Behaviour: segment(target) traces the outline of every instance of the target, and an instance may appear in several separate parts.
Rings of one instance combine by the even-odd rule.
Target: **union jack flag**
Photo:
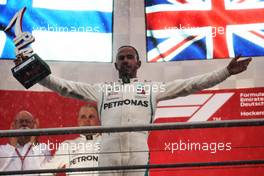
[[[237,55],[248,56],[264,56],[264,0],[145,0],[145,5],[147,28],[146,27],[147,49],[147,58],[149,62],[173,61],[184,60],[223,58],[233,57]]]

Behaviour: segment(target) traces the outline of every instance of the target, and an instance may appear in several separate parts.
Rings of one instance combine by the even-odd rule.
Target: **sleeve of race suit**
[[[87,101],[97,101],[99,100],[100,92],[99,94],[100,89],[100,86],[98,85],[94,85],[78,82],[71,81],[56,77],[52,75],[49,75],[38,83],[41,84],[41,85],[58,93],[63,96],[75,98]]]
[[[163,100],[172,99],[181,96],[186,96],[195,92],[212,87],[220,83],[226,79],[230,76],[230,74],[226,67],[213,72],[201,75],[196,76],[188,79],[180,79],[165,83],[163,91],[160,91],[157,95],[156,100],[159,101]]]

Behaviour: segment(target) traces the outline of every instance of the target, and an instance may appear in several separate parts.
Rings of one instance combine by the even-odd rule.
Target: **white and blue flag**
[[[13,42],[14,34],[13,30],[7,34],[3,31],[17,11],[25,7],[27,8],[23,18],[23,22],[22,26],[24,31],[32,33],[35,38],[35,42],[31,44],[33,49],[43,60],[74,61],[109,62],[112,62],[112,42],[113,20],[113,0],[18,0],[0,0],[0,58],[7,59],[15,59],[14,46]]]

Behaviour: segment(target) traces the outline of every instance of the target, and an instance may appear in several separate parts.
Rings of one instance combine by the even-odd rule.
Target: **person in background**
[[[49,169],[72,168],[98,167],[98,159],[99,161],[98,155],[100,148],[101,134],[87,133],[83,134],[80,134],[80,136],[72,140],[66,140],[60,144],[52,159],[47,163],[43,167],[43,169]],[[86,104],[80,108],[77,119],[78,126],[100,126],[100,122],[98,114],[96,105]],[[74,172],[70,173],[67,173],[67,175],[77,175],[79,176],[84,175],[88,176],[91,175],[95,176],[96,172]]]
[[[45,143],[38,143],[37,138],[33,136],[21,136],[15,137],[10,138],[10,142],[8,144],[0,146],[0,171],[13,171],[32,170],[41,169],[42,165],[49,161],[51,157],[50,151]],[[29,129],[33,129],[38,128],[39,124],[38,120],[28,111],[22,110],[16,114],[14,119],[11,125],[11,129],[23,129],[21,130]],[[29,174],[32,176],[40,174]]]

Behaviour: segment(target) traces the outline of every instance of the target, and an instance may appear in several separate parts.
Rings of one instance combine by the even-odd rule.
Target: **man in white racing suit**
[[[99,154],[101,139],[101,134],[96,134],[91,133],[87,134],[82,134],[78,137],[72,140],[66,140],[59,145],[59,147],[50,162],[46,163],[43,167],[43,169],[49,169],[72,168],[98,167]],[[78,126],[99,126],[100,122],[97,109],[95,105],[87,104],[80,108],[78,115]],[[75,172],[67,173],[66,175],[88,176],[91,175],[96,176],[99,172],[93,172]]]
[[[213,72],[187,79],[181,79],[165,83],[138,80],[137,75],[137,71],[141,64],[137,50],[131,46],[123,46],[118,49],[116,58],[115,67],[119,73],[119,82],[97,84],[93,85],[84,83],[68,81],[55,77],[51,75],[43,79],[40,83],[44,86],[57,92],[64,96],[72,97],[88,101],[97,101],[97,105],[100,113],[101,122],[102,126],[142,125],[151,123],[153,115],[155,111],[157,102],[164,100],[188,95],[197,91],[211,87],[227,79],[230,75],[240,73],[246,69],[251,59],[239,60],[239,57],[232,59],[228,66]],[[148,164],[148,146],[147,144],[148,132],[128,132],[126,133],[104,133],[102,136],[101,150],[99,158],[99,166],[141,165]],[[127,172],[113,171],[108,175],[117,176],[123,175],[132,176],[143,176],[145,171],[140,172]],[[104,176],[108,174],[102,173]]]

